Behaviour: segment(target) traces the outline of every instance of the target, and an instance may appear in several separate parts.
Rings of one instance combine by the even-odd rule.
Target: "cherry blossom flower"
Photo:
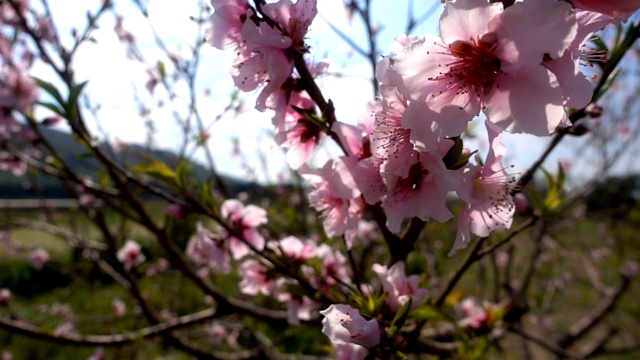
[[[460,198],[464,203],[462,212],[459,217],[457,238],[449,255],[451,256],[458,250],[466,247],[470,240],[470,232],[483,237],[498,229],[508,229],[511,225],[515,211],[515,204],[511,193],[517,185],[515,177],[506,173],[501,161],[507,149],[501,143],[500,129],[494,124],[489,121],[485,121],[491,146],[484,165],[469,166],[465,170],[462,184],[457,191]]]
[[[322,331],[330,340],[333,344],[345,344],[352,343],[360,345],[366,348],[370,348],[379,344],[381,337],[381,330],[377,320],[375,319],[366,320],[357,310],[348,305],[340,304],[334,304],[319,313],[325,317],[322,321],[323,326]]]
[[[27,259],[31,267],[37,270],[41,270],[46,263],[50,260],[50,256],[47,250],[43,248],[39,247],[30,251],[28,255]]]
[[[39,94],[39,89],[35,82],[24,70],[17,66],[3,66],[0,75],[0,108],[9,110],[13,109],[26,114],[38,98]]]
[[[205,325],[205,331],[207,335],[208,340],[212,343],[217,345],[222,344],[225,339],[227,335],[227,331],[225,327],[221,324],[217,322],[212,322],[212,323]]]
[[[398,310],[410,299],[412,300],[411,310],[417,309],[428,294],[428,290],[417,287],[421,277],[417,275],[412,275],[407,277],[405,273],[405,266],[404,262],[397,262],[388,268],[379,264],[373,264],[372,269],[381,279],[383,288],[387,295],[386,302],[390,309],[394,312]]]
[[[286,159],[290,167],[295,170],[299,169],[302,165],[306,164],[313,154],[314,150],[323,138],[324,134],[320,125],[299,115],[296,124],[288,130],[277,133],[274,137],[275,142],[280,146],[288,148]]]
[[[230,239],[230,249],[234,259],[239,259],[248,254],[251,249],[246,245],[249,244],[259,251],[263,249],[265,241],[263,237],[260,233],[258,227],[268,222],[266,210],[254,205],[249,205],[245,207],[239,200],[233,199],[229,199],[222,204],[220,212],[222,218],[227,220],[235,234],[241,235],[242,240],[232,235]]]
[[[346,282],[350,280],[349,268],[347,260],[343,255],[326,244],[322,244],[316,248],[315,257],[319,258],[322,262],[321,277],[320,281],[322,286],[334,286],[336,283],[336,279]]]
[[[182,219],[187,216],[187,210],[182,206],[178,204],[170,204],[166,206],[164,211],[167,216],[174,219]]]
[[[315,189],[308,194],[310,204],[322,214],[324,231],[328,237],[340,236],[350,231],[356,231],[358,223],[362,215],[362,202],[359,196],[360,192],[352,176],[347,158],[341,158],[329,161],[320,169],[315,171],[305,167],[301,170],[301,174]]]
[[[287,315],[288,323],[292,325],[300,325],[300,319],[305,320],[310,320],[313,313],[317,313],[318,304],[309,298],[308,297],[288,292],[280,291],[277,296],[277,299],[282,302],[286,303],[287,307]]]
[[[126,240],[124,246],[118,250],[117,254],[117,258],[120,262],[124,264],[125,270],[129,271],[134,267],[143,263],[146,259],[145,255],[142,253],[140,245],[136,242],[132,240]]]
[[[409,109],[425,101],[429,108],[439,114],[432,120],[439,127],[450,130],[444,132],[443,136],[457,136],[461,127],[481,110],[491,120],[507,131],[528,133],[536,135],[547,135],[566,120],[562,92],[555,75],[541,65],[544,58],[558,58],[572,42],[576,34],[576,20],[569,4],[553,0],[523,1],[504,9],[501,3],[490,4],[483,0],[460,0],[446,3],[440,22],[441,39],[430,35],[413,41],[393,59],[380,77],[384,79],[410,100]],[[404,119],[412,131],[423,122],[424,118]],[[424,139],[423,143],[429,143],[429,139]],[[423,127],[433,126],[430,122]],[[414,111],[418,116],[421,111]]]
[[[275,280],[276,272],[272,269],[268,268],[258,261],[256,260],[250,259],[243,262],[239,267],[238,271],[242,279],[239,285],[240,290],[243,294],[252,295],[256,295],[261,292],[264,295],[270,295],[275,288],[276,284]]]
[[[437,153],[420,153],[418,162],[412,165],[406,177],[397,176],[392,174],[383,174],[387,188],[387,194],[383,202],[384,209],[387,216],[387,226],[391,232],[399,232],[403,219],[417,217],[425,221],[432,219],[441,222],[449,220],[453,215],[447,207],[445,202],[448,192],[455,190],[459,182],[459,171],[448,170],[442,160],[442,156],[453,143],[441,143],[441,150]]]
[[[231,68],[231,74],[237,87],[244,91],[252,91],[264,84],[264,86],[256,101],[256,109],[263,112],[267,107],[273,108],[278,98],[277,94],[293,71],[293,60],[290,52],[304,53],[306,49],[304,45],[304,37],[309,26],[317,14],[316,0],[298,1],[294,3],[289,0],[282,0],[276,3],[262,4],[260,15],[244,1],[232,0],[212,1],[215,10],[210,20],[207,36],[209,43],[219,48],[235,48],[238,55]]]
[[[313,241],[309,240],[304,241],[294,236],[288,236],[276,243],[270,243],[269,247],[277,253],[286,257],[292,260],[296,263],[301,264],[314,257],[316,253],[317,246]]]
[[[626,20],[631,15],[640,8],[640,0],[618,0],[614,1],[608,0],[569,0],[569,2],[573,4],[575,8],[580,9],[602,13],[622,20]]]
[[[111,306],[113,311],[115,315],[119,317],[124,315],[126,312],[126,305],[122,300],[118,298],[114,298],[112,301]]]
[[[19,177],[23,176],[26,172],[27,168],[27,164],[23,161],[15,156],[3,151],[0,151],[0,171],[10,171],[14,176]]]
[[[201,222],[196,223],[196,233],[192,236],[187,244],[186,251],[186,255],[195,263],[199,266],[203,266],[215,269],[218,273],[225,274],[229,273],[231,269],[231,259],[228,244],[223,237],[212,233],[203,226]]]
[[[209,44],[221,50],[237,50],[241,45],[242,41],[242,37],[240,33],[243,23],[246,18],[249,7],[247,0],[212,0],[211,3],[214,11],[209,20],[205,36],[206,39]]]
[[[411,141],[411,137],[412,131],[403,127],[402,119],[407,106],[407,99],[393,87],[386,85],[381,85],[380,90],[382,101],[382,109],[376,114],[371,139],[372,150],[376,156],[382,160],[381,171],[403,177],[407,176],[412,165],[418,162],[418,154]]]
[[[6,306],[9,302],[11,299],[12,295],[11,291],[7,288],[1,288],[0,291],[0,305]]]
[[[334,358],[337,360],[364,360],[368,354],[368,350],[364,347],[353,343],[341,344],[336,344],[332,344],[334,351]]]
[[[482,328],[486,322],[488,317],[487,312],[485,308],[476,304],[476,301],[472,298],[466,298],[457,305],[456,308],[457,315],[461,318],[458,322],[458,326],[463,327],[468,327],[476,329]]]

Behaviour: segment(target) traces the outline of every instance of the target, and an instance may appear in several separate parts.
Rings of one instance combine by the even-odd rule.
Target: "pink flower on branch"
[[[405,266],[404,262],[398,262],[388,268],[379,264],[373,264],[372,269],[381,279],[383,288],[387,296],[386,302],[390,309],[394,312],[400,309],[410,298],[412,301],[411,310],[418,309],[429,292],[425,289],[419,288],[418,284],[420,280],[420,276],[416,275],[406,276],[405,271]]]
[[[316,0],[309,0],[293,2],[289,0],[281,0],[276,3],[258,4],[257,9],[250,7],[247,1],[240,0],[211,1],[215,10],[210,19],[210,26],[207,32],[208,42],[214,46],[223,49],[236,49],[238,56],[231,69],[231,74],[236,85],[243,91],[253,91],[261,85],[265,85],[256,102],[256,110],[265,111],[269,103],[273,103],[277,94],[294,70],[292,53],[305,53],[304,36],[317,13]]]
[[[387,227],[391,232],[400,232],[402,221],[413,217],[417,217],[425,221],[432,219],[442,223],[454,216],[446,206],[446,199],[448,192],[456,189],[460,181],[460,172],[447,169],[442,159],[453,143],[441,143],[439,152],[434,153],[424,152],[418,154],[418,161],[410,167],[406,176],[399,176],[392,174],[382,174],[388,189],[382,203],[387,217]]]
[[[544,59],[560,57],[575,38],[577,25],[570,4],[553,0],[525,1],[503,9],[501,3],[490,4],[483,0],[458,0],[453,2],[447,2],[440,20],[441,39],[434,36],[428,36],[413,42],[397,55],[383,74],[379,74],[378,78],[386,79],[413,103],[426,102],[430,108],[438,114],[432,121],[439,127],[457,129],[482,110],[489,119],[507,131],[528,133],[536,135],[547,135],[566,120],[562,92],[555,75],[541,65]],[[408,121],[412,130],[421,120]],[[446,132],[444,136],[455,136],[460,135]]]
[[[49,262],[50,258],[48,251],[43,248],[37,248],[29,252],[27,260],[32,267],[37,270],[41,270],[46,263]]]
[[[196,233],[192,236],[187,244],[186,255],[197,265],[215,269],[218,273],[227,274],[231,269],[231,260],[229,247],[229,243],[221,236],[212,233],[208,230],[199,222],[196,224]]]
[[[573,4],[576,9],[580,9],[597,12],[623,20],[625,20],[636,11],[640,8],[640,0],[569,0],[569,2]]]
[[[319,313],[325,317],[322,321],[323,326],[322,331],[330,340],[334,344],[347,344],[351,343],[360,345],[366,348],[370,348],[379,344],[381,339],[381,330],[377,320],[375,319],[366,320],[358,311],[350,306],[342,304],[334,304]]]
[[[230,249],[234,259],[240,259],[249,253],[250,249],[247,244],[251,245],[255,250],[260,251],[264,248],[265,240],[259,231],[258,227],[267,223],[267,214],[265,210],[254,205],[249,205],[245,207],[239,200],[229,199],[222,204],[220,212],[222,218],[228,221],[229,226],[234,234],[240,235],[241,239],[235,236],[231,235],[230,240]]]
[[[321,212],[323,219],[323,225],[325,232],[328,237],[338,236],[357,231],[357,226],[362,216],[363,203],[360,197],[360,192],[353,178],[350,168],[354,166],[352,159],[343,157],[338,159],[329,161],[320,169],[315,171],[305,167],[300,173],[314,188],[309,195],[309,202],[317,211]]]
[[[276,273],[274,269],[267,267],[258,261],[250,259],[243,262],[239,267],[238,271],[242,279],[239,285],[241,293],[249,295],[256,295],[261,292],[264,295],[270,295],[276,287]]]
[[[117,259],[124,264],[125,271],[130,271],[134,267],[143,263],[146,259],[145,255],[142,253],[140,245],[136,242],[132,240],[127,240],[122,248],[118,250],[117,255]]]
[[[465,170],[462,183],[457,192],[463,202],[463,209],[458,220],[458,231],[455,243],[449,255],[453,255],[458,250],[466,247],[470,241],[470,232],[483,237],[498,229],[508,229],[511,225],[515,211],[515,204],[511,194],[517,186],[517,181],[514,176],[506,173],[501,161],[507,149],[501,143],[500,129],[489,121],[485,121],[491,146],[484,165],[469,166]]]

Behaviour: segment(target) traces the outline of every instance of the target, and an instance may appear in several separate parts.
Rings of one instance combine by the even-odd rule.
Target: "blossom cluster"
[[[350,247],[359,223],[366,215],[367,205],[380,204],[386,216],[386,227],[393,232],[400,232],[404,220],[414,218],[444,222],[454,217],[445,202],[453,192],[463,203],[463,210],[458,219],[458,234],[451,253],[466,246],[472,233],[484,237],[493,231],[510,227],[515,208],[512,196],[518,182],[502,162],[506,150],[501,143],[501,132],[526,133],[541,136],[548,135],[560,127],[570,126],[566,109],[585,107],[591,100],[592,84],[580,71],[581,47],[590,33],[617,19],[610,15],[581,10],[581,5],[551,0],[518,2],[506,8],[500,2],[490,3],[484,0],[458,0],[445,3],[440,22],[441,37],[404,35],[397,37],[389,55],[379,62],[375,73],[380,84],[380,100],[370,105],[370,113],[355,126],[317,116],[314,105],[293,66],[305,54],[304,36],[316,13],[315,1],[282,1],[253,8],[247,1],[215,1],[208,38],[211,44],[222,49],[235,49],[238,56],[231,68],[231,74],[240,90],[250,91],[263,86],[255,106],[259,110],[273,109],[277,143],[288,148],[287,159],[292,168],[298,169],[313,188],[308,201],[323,215],[325,233],[330,237],[345,235]],[[485,158],[472,159],[471,151],[464,148],[461,137],[471,121],[481,113],[485,116],[490,150]],[[309,162],[312,152],[326,133],[337,140],[345,154],[315,170]],[[323,65],[310,65],[312,75],[320,75]]]
[[[454,217],[446,202],[453,192],[462,203],[457,234],[450,255],[470,244],[471,234],[484,237],[496,230],[510,228],[515,210],[514,195],[519,187],[516,177],[502,162],[507,150],[502,142],[502,132],[548,136],[559,128],[573,126],[567,113],[570,108],[584,108],[592,101],[593,85],[580,69],[590,54],[585,44],[591,35],[608,24],[626,20],[640,5],[637,1],[612,2],[588,1],[524,0],[509,5],[485,0],[455,0],[445,2],[440,21],[440,35],[401,35],[396,38],[389,53],[377,64],[376,77],[380,85],[379,100],[369,104],[366,115],[355,125],[336,121],[321,97],[309,95],[308,75],[315,78],[324,72],[326,63],[308,64],[303,57],[309,50],[304,43],[305,35],[317,12],[315,0],[281,0],[275,3],[255,2],[255,7],[246,0],[212,0],[214,11],[207,37],[210,44],[220,49],[233,49],[238,56],[229,70],[237,87],[243,91],[261,90],[255,104],[258,111],[273,110],[276,143],[288,149],[287,162],[310,183],[309,202],[322,216],[325,234],[329,237],[345,236],[347,248],[353,247],[359,239],[360,224],[365,222],[372,207],[382,209],[384,216],[381,226],[394,233],[400,233],[406,220],[414,218],[444,222]],[[320,313],[325,316],[323,332],[332,339],[337,351],[345,344],[356,345],[346,353],[359,353],[359,346],[374,347],[381,341],[381,324],[375,319],[366,320],[349,305],[333,305]],[[416,308],[427,295],[427,290],[418,288],[417,279],[407,278],[401,261],[390,268],[376,264],[372,270],[380,276],[388,307],[395,312],[411,298]],[[281,299],[292,299],[268,265],[250,259],[239,266],[244,279],[240,286],[246,294],[278,294]],[[272,250],[300,262],[328,253],[323,246],[289,237],[278,242]],[[464,147],[463,138],[470,121],[480,116],[484,116],[489,150],[484,158]],[[323,138],[331,138],[341,147],[343,155],[315,168],[310,161],[313,151]],[[479,327],[487,313],[470,302],[461,310],[462,324]],[[213,249],[223,242],[201,228],[198,246]],[[264,240],[249,234],[244,240],[262,251]],[[213,262],[226,271],[229,267],[226,259]],[[192,245],[193,258],[202,258]],[[241,251],[234,258],[239,259],[249,253]]]

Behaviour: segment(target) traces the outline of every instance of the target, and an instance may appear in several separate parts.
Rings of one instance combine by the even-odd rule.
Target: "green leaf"
[[[439,309],[430,305],[424,305],[419,308],[413,311],[409,314],[409,318],[419,320],[445,320],[449,318]]]
[[[153,159],[148,164],[135,166],[133,170],[139,174],[145,174],[153,177],[165,183],[178,188],[178,183],[176,173],[164,163],[160,161]]]
[[[55,104],[51,103],[39,101],[35,103],[37,104],[44,107],[49,109],[59,115],[65,118],[66,118],[66,111],[62,108]]]
[[[77,117],[78,105],[78,100],[84,88],[88,82],[87,80],[71,88],[68,99],[67,106],[68,111],[68,115],[71,120],[75,119]]]
[[[189,162],[184,159],[182,159],[176,168],[176,178],[178,187],[183,190],[188,190],[188,185],[189,174],[192,168],[193,168],[193,164]]]
[[[160,60],[158,60],[158,62],[156,64],[156,68],[161,78],[162,79],[164,80],[166,76],[166,68],[164,62]]]
[[[410,307],[411,309],[412,300],[410,297],[409,300],[399,309],[391,323],[389,331],[389,338],[395,338],[399,333],[401,329],[404,325],[407,319],[409,312]]]
[[[385,292],[373,302],[371,310],[371,313],[375,315],[379,314],[382,310],[387,298],[387,293]],[[370,299],[372,299],[371,296]]]
[[[52,96],[58,103],[60,105],[64,108],[65,108],[65,102],[63,98],[60,93],[54,85],[50,83],[36,77],[32,77],[32,78],[38,85],[40,87],[46,92]]]

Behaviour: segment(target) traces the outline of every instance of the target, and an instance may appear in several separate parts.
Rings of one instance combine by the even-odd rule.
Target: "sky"
[[[147,104],[155,132],[153,136],[154,147],[177,150],[182,140],[174,115],[186,113],[188,101],[181,99],[171,100],[159,86],[152,96],[143,86],[148,79],[147,70],[159,60],[169,64],[166,54],[159,49],[154,40],[152,26],[170,51],[182,57],[189,57],[190,49],[197,35],[197,27],[190,17],[198,16],[199,6],[208,6],[207,2],[197,0],[176,2],[160,1],[146,1],[149,7],[149,20],[144,18],[130,0],[115,0],[115,11],[124,17],[124,28],[135,35],[137,44],[147,63],[143,64],[127,57],[125,49],[114,32],[115,14],[106,14],[99,23],[100,28],[92,34],[95,41],[81,46],[74,61],[77,81],[89,80],[86,90],[92,104],[101,106],[95,119],[87,115],[91,128],[100,138],[131,143],[145,142],[148,127],[139,115],[141,103]],[[270,140],[271,114],[256,112],[252,107],[258,92],[242,94],[245,110],[237,117],[225,116],[216,121],[217,117],[228,104],[234,84],[227,71],[235,55],[206,45],[202,49],[196,88],[198,108],[205,124],[211,124],[209,145],[217,170],[225,174],[243,178],[248,176],[245,163],[255,170],[256,181],[274,181],[281,174],[287,172],[283,152]],[[365,112],[365,104],[373,98],[370,82],[371,70],[364,58],[354,52],[328,25],[328,21],[366,48],[363,24],[356,18],[349,22],[341,0],[320,0],[318,5],[319,15],[311,26],[307,41],[312,48],[308,58],[314,61],[329,59],[329,72],[341,76],[325,76],[319,80],[325,96],[334,102],[338,119],[353,124]],[[395,36],[404,32],[408,11],[407,4],[413,3],[415,17],[419,18],[440,0],[428,1],[374,1],[374,23],[379,29],[379,47],[384,53]],[[100,6],[100,0],[49,0],[54,20],[66,45],[72,44],[71,32],[73,28],[81,29],[85,27],[87,9],[94,11]],[[505,143],[511,155],[506,160],[516,166],[516,171],[524,171],[543,150],[548,139],[522,135],[505,135]],[[413,33],[418,35],[437,32],[438,10]],[[33,75],[55,82],[55,77],[45,65],[40,63],[33,68]],[[555,152],[549,161],[550,167],[561,158],[573,156],[569,146]],[[315,161],[318,166],[328,157],[338,153],[330,147],[318,151]],[[234,154],[233,138],[239,139],[242,158]],[[180,95],[187,96],[186,86],[179,83],[175,90]],[[195,156],[196,160],[205,162],[204,152],[200,151]],[[486,146],[472,144],[486,151]],[[264,167],[261,158],[269,163]]]

